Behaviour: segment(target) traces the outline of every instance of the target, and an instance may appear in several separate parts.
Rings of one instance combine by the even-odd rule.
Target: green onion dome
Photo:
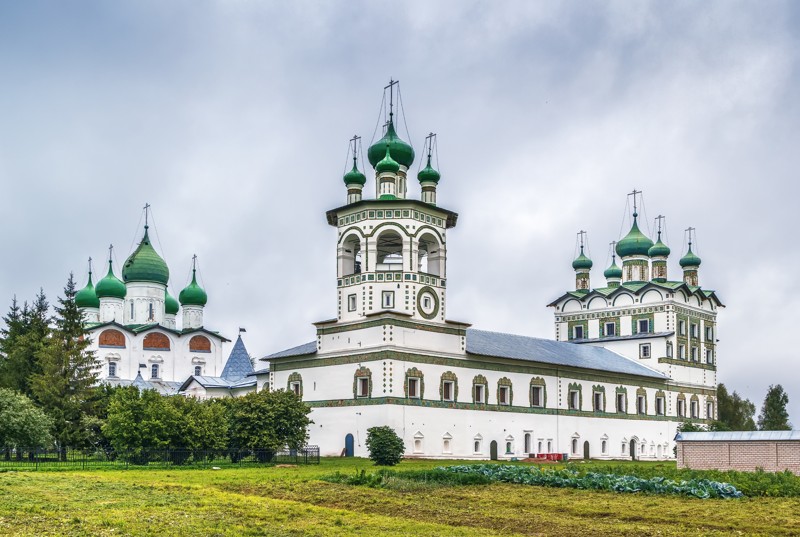
[[[179,304],[177,300],[165,289],[165,314],[170,315],[177,315],[179,311]]]
[[[353,166],[352,170],[346,173],[343,178],[345,185],[357,184],[362,186],[366,184],[366,178],[364,174],[358,170],[356,163],[356,159],[354,158]]]
[[[107,275],[99,281],[95,289],[96,296],[99,298],[113,298],[124,299],[127,293],[126,285],[114,275],[113,270],[112,261],[109,259],[109,267]]]
[[[581,269],[591,269],[594,263],[584,254],[583,247],[581,247],[580,254],[572,263],[572,267],[576,270]]]
[[[205,306],[207,302],[207,293],[198,284],[196,280],[196,269],[193,269],[193,274],[191,283],[179,293],[179,298],[180,304],[184,306]]]
[[[388,144],[387,144],[384,158],[375,165],[375,170],[379,173],[389,172],[393,173],[397,173],[399,170],[399,164],[391,156]]]
[[[169,270],[164,260],[160,257],[151,244],[148,232],[148,227],[146,224],[143,238],[136,250],[132,253],[123,266],[122,274],[124,282],[152,282],[167,285],[169,278]]]
[[[623,274],[622,269],[616,265],[615,258],[612,258],[612,264],[605,270],[603,274],[606,279],[621,279]]]
[[[701,263],[701,259],[697,255],[692,252],[691,245],[690,241],[687,253],[679,260],[679,263],[682,268],[691,267],[699,267]]]
[[[440,179],[440,173],[431,166],[431,157],[432,156],[428,155],[427,166],[418,173],[418,179],[421,183],[424,182],[430,182],[437,183]]]
[[[669,256],[671,252],[670,248],[663,243],[661,239],[661,232],[659,232],[656,243],[649,249],[648,254],[651,257],[665,257]]]
[[[75,294],[75,300],[76,306],[80,308],[99,308],[100,304],[92,280],[92,272],[90,271],[87,285]]]
[[[394,128],[393,121],[390,116],[390,118],[385,135],[379,140],[369,147],[367,154],[370,164],[375,168],[384,156],[385,150],[388,146],[392,158],[399,164],[409,168],[414,160],[415,154],[411,145],[399,138]]]
[[[647,256],[651,247],[655,244],[639,230],[637,222],[638,213],[633,213],[634,218],[632,227],[628,234],[616,244],[616,254],[623,258],[636,255]]]

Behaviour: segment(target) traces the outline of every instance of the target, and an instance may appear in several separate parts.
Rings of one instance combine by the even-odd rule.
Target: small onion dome
[[[145,232],[142,240],[137,248],[129,257],[123,267],[122,274],[124,282],[152,282],[167,285],[169,278],[169,270],[164,260],[160,257],[151,244],[148,233],[148,226],[145,226]]]
[[[697,255],[693,253],[691,247],[691,243],[689,243],[689,247],[687,252],[679,261],[679,263],[682,268],[691,267],[699,267],[701,263],[701,259]]]
[[[127,290],[125,284],[113,274],[112,260],[109,260],[109,269],[107,275],[99,281],[95,289],[96,296],[99,298],[113,298],[124,299],[127,293]]]
[[[418,179],[421,183],[424,182],[430,182],[437,183],[440,179],[440,173],[431,166],[431,157],[429,154],[426,167],[418,173]]]
[[[584,254],[583,247],[581,247],[580,254],[572,263],[572,267],[576,270],[581,269],[591,269],[594,263]]]
[[[75,294],[75,300],[76,306],[80,308],[99,308],[100,304],[92,280],[92,272],[90,271],[87,285]]]
[[[605,270],[603,274],[606,279],[617,279],[622,278],[623,272],[621,268],[616,264],[615,260],[613,260],[611,265]]]
[[[649,249],[648,254],[651,257],[668,257],[671,251],[669,247],[664,244],[659,237],[656,243]]]
[[[621,257],[627,257],[636,255],[647,256],[654,243],[639,230],[637,222],[638,213],[633,214],[634,219],[632,227],[628,234],[616,244],[616,253]]]
[[[415,154],[411,145],[399,138],[395,130],[392,120],[390,118],[385,135],[379,140],[369,147],[367,154],[370,163],[374,168],[384,156],[384,152],[387,147],[390,150],[392,158],[398,163],[409,169],[414,160]]]
[[[193,276],[190,284],[180,292],[179,297],[180,304],[183,306],[205,306],[208,298],[206,292],[197,284],[196,277],[196,270],[193,268]]]
[[[399,170],[399,164],[391,156],[388,144],[387,143],[384,158],[375,165],[375,170],[379,173],[389,172],[393,173],[397,173]]]
[[[165,291],[165,314],[170,315],[177,315],[179,311],[179,304],[177,300],[167,291]]]
[[[352,170],[346,173],[343,178],[345,185],[357,184],[362,186],[366,184],[366,178],[364,174],[358,170],[356,163],[354,162]]]

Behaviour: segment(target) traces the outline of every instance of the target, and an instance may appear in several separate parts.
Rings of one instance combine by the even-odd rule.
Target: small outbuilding
[[[788,470],[800,476],[800,431],[794,431],[743,431],[721,432],[683,432],[676,435],[678,468],[753,471],[759,468],[771,472]]]

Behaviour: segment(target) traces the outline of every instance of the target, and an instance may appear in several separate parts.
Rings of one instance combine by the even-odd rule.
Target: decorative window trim
[[[639,415],[648,415],[648,403],[647,392],[643,387],[639,387],[636,392],[636,413]],[[640,397],[644,397],[644,408],[642,412],[639,403]]]
[[[679,393],[676,399],[676,416],[680,418],[686,418],[687,411],[686,404],[686,397],[684,393]],[[683,405],[680,404],[683,403]]]
[[[695,394],[690,398],[689,411],[689,419],[699,419],[700,411],[699,401],[699,397]]]
[[[639,359],[647,359],[652,358],[652,349],[650,343],[640,343],[639,346]]]
[[[192,357],[191,362],[194,365],[204,365],[207,363],[206,362],[205,358],[199,357]]]
[[[628,413],[628,399],[627,388],[623,386],[620,386],[615,389],[615,400],[616,412],[626,414]],[[619,408],[619,395],[624,395],[624,408]]]
[[[594,412],[605,412],[607,407],[606,404],[606,394],[605,387],[601,385],[593,385],[592,388],[592,404]],[[596,408],[595,394],[602,394],[602,408],[600,409]]]
[[[513,391],[512,382],[508,377],[503,377],[497,381],[497,404],[504,406],[512,406],[513,402]],[[508,400],[504,403],[500,403],[500,393],[501,387],[507,388]]]
[[[530,406],[540,408],[546,408],[547,404],[547,395],[546,384],[545,380],[541,377],[535,377],[530,380],[529,390]],[[540,404],[535,406],[533,399],[533,388],[537,387],[541,389]]]
[[[574,410],[579,411],[583,408],[582,401],[582,385],[579,383],[569,383],[568,387],[567,396],[568,397],[567,406],[568,410]],[[572,402],[572,392],[577,392],[577,408],[572,408],[571,404]]]
[[[489,396],[488,386],[488,382],[485,376],[481,375],[477,375],[473,378],[472,399],[474,404],[487,404]],[[476,391],[475,386],[483,386],[483,401],[479,402],[476,399]]]
[[[372,375],[370,369],[362,366],[357,369],[354,375],[353,388],[353,395],[355,399],[371,398],[373,387]],[[365,377],[368,381],[368,387],[366,395],[359,395],[359,381]]]
[[[292,384],[297,383],[299,387],[298,395],[302,400],[303,394],[303,385],[302,378],[301,374],[297,372],[293,372],[288,376],[287,383],[287,390],[292,392]]]
[[[423,399],[424,393],[424,376],[422,372],[418,369],[416,367],[412,367],[406,371],[404,385],[404,393],[406,398]],[[413,396],[409,396],[409,379],[418,379],[418,394]]]
[[[439,390],[440,400],[448,402],[457,402],[458,398],[458,382],[457,375],[451,371],[447,371],[441,375]],[[444,399],[444,386],[445,382],[452,382],[451,395],[451,399]]]
[[[655,407],[656,415],[665,416],[667,413],[666,404],[667,400],[665,392],[661,390],[658,390],[655,395]],[[658,403],[659,399],[661,402],[661,412],[659,412],[659,407]]]

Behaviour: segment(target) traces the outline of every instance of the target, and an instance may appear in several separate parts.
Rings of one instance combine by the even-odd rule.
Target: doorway
[[[636,460],[636,442],[635,440],[631,440],[629,446],[629,452],[631,456],[631,460]]]
[[[525,433],[524,438],[524,452],[526,456],[529,456],[531,452],[531,434],[529,433]]]
[[[354,457],[354,437],[352,434],[348,433],[345,438],[345,457]]]
[[[590,445],[588,441],[585,441],[583,447],[583,458],[588,460],[590,457]]]
[[[498,447],[497,442],[493,440],[490,444],[490,459],[493,460],[498,460]]]

